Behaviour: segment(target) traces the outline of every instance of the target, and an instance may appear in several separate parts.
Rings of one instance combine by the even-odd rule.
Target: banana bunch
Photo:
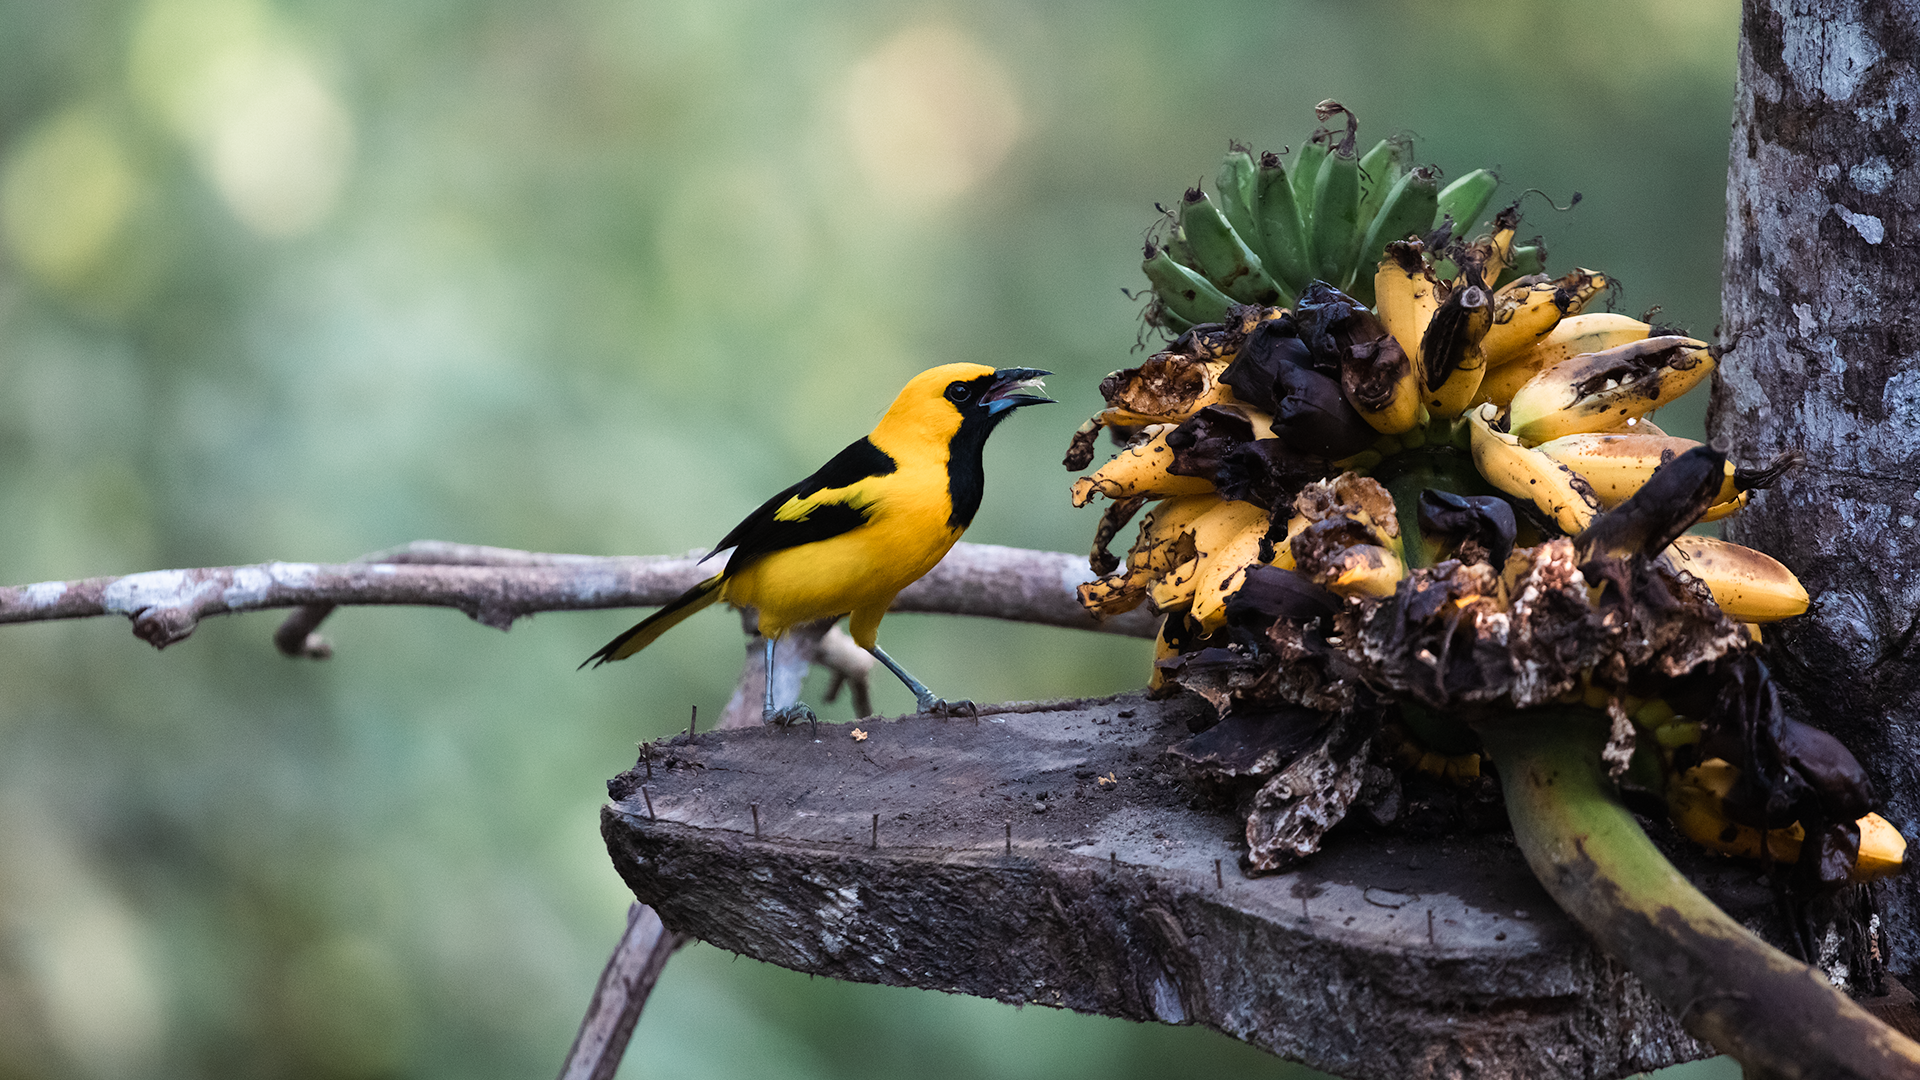
[[[1707,380],[1716,363],[1708,343],[1589,305],[1616,286],[1604,273],[1578,268],[1549,277],[1539,247],[1518,246],[1518,204],[1500,209],[1477,236],[1495,184],[1479,172],[1443,190],[1391,140],[1356,156],[1352,114],[1326,101],[1320,119],[1346,114],[1345,130],[1321,129],[1290,164],[1232,149],[1217,179],[1218,202],[1189,190],[1166,243],[1148,245],[1146,269],[1156,291],[1153,318],[1178,336],[1144,363],[1103,380],[1104,408],[1076,433],[1065,464],[1086,471],[1102,428],[1123,443],[1114,458],[1072,483],[1074,506],[1107,498],[1091,561],[1100,577],[1078,588],[1083,605],[1101,619],[1145,605],[1164,616],[1150,686],[1196,689],[1222,708],[1327,707],[1327,700],[1405,702],[1436,716],[1577,702],[1632,714],[1681,828],[1717,851],[1758,853],[1763,832],[1777,862],[1791,862],[1795,829],[1740,826],[1713,787],[1740,766],[1697,757],[1700,723],[1626,691],[1723,664],[1759,639],[1759,624],[1804,613],[1810,598],[1789,569],[1767,555],[1685,529],[1735,513],[1802,459],[1793,451],[1752,467],[1659,428],[1650,415]],[[1862,879],[1893,872],[1904,861],[1897,832],[1874,816],[1847,815],[1863,838],[1852,874]],[[1387,758],[1466,782],[1478,753],[1410,738]],[[1308,625],[1273,615],[1275,591],[1324,598]],[[1123,558],[1106,550],[1144,509],[1136,538]]]
[[[1315,108],[1322,124],[1343,115],[1343,126],[1317,128],[1289,162],[1272,152],[1258,154],[1234,144],[1220,164],[1211,198],[1202,188],[1189,189],[1169,215],[1169,232],[1146,245],[1142,267],[1154,291],[1147,317],[1154,324],[1178,334],[1193,326],[1221,322],[1236,304],[1292,306],[1312,282],[1323,281],[1371,303],[1373,266],[1388,243],[1437,233],[1463,238],[1471,234],[1485,215],[1499,181],[1491,170],[1475,170],[1442,187],[1435,169],[1411,164],[1409,143],[1403,138],[1383,139],[1361,154],[1357,140],[1357,119],[1341,104],[1328,99]],[[1540,270],[1546,258],[1538,243],[1517,248],[1508,245],[1501,267],[1482,283],[1488,288]]]

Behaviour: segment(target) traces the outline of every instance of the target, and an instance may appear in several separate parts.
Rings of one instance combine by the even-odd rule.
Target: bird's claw
[[[797,702],[779,710],[763,714],[763,724],[790,727],[801,723],[811,724],[817,721],[813,711],[804,703]]]
[[[963,699],[952,702],[930,695],[917,699],[917,707],[920,712],[948,716],[971,717],[977,715],[977,706],[971,700]]]

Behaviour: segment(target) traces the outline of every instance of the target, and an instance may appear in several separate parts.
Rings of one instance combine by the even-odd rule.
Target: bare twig
[[[0,588],[0,624],[120,614],[132,619],[135,635],[161,648],[189,637],[201,619],[213,615],[292,607],[315,609],[323,605],[419,605],[457,608],[485,625],[506,629],[518,618],[539,612],[659,605],[671,600],[711,572],[698,564],[698,553],[676,557],[600,557],[534,553],[423,541],[350,564],[268,563],[243,566],[167,570]],[[895,611],[972,615],[1144,637],[1153,634],[1153,618],[1141,611],[1096,623],[1078,603],[1072,587],[1090,576],[1084,556],[962,543],[929,574],[897,597]],[[312,640],[322,612],[308,611],[276,637],[298,655],[325,655],[325,643]]]
[[[630,906],[625,933],[606,965],[559,1076],[561,1080],[613,1080],[637,1020],[669,956],[689,939],[666,929],[652,907],[636,902]]]

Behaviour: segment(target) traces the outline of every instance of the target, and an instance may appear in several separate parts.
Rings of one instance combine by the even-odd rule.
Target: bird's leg
[[[776,711],[774,699],[774,665],[776,641],[770,637],[764,639],[765,671],[765,692],[763,710],[763,724],[776,724],[784,727],[800,723],[812,723],[817,719],[811,709],[801,701]]]
[[[938,698],[926,687],[889,656],[876,644],[868,650],[898,678],[916,696],[916,706],[919,712],[935,712],[962,715],[973,715],[977,708],[969,699],[951,702]]]

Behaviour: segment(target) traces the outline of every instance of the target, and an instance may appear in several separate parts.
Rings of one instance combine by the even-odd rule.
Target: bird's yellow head
[[[991,368],[981,364],[955,363],[932,368],[917,375],[904,387],[873,432],[876,442],[913,437],[948,443],[965,432],[968,442],[983,442],[987,433],[1014,408],[1053,401],[1031,391],[1041,389],[1040,379],[1050,372],[1029,368]]]

